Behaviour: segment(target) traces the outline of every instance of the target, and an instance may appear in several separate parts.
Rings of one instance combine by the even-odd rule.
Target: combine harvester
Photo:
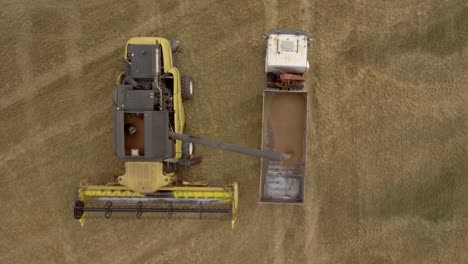
[[[304,200],[304,184],[306,172],[306,147],[308,103],[308,93],[303,91],[305,79],[304,75],[310,67],[307,58],[308,45],[311,40],[305,32],[300,30],[273,30],[266,36],[267,44],[265,67],[267,83],[263,93],[263,103],[262,150],[290,154],[289,159],[280,161],[268,159],[262,159],[261,165],[260,188],[260,203],[303,204]]]
[[[175,172],[177,165],[189,166],[200,161],[193,154],[193,143],[206,145],[212,147],[277,161],[285,160],[288,155],[265,150],[260,150],[212,141],[183,134],[185,120],[183,102],[193,97],[194,89],[192,78],[185,76],[180,76],[179,71],[173,65],[172,57],[178,46],[178,42],[156,37],[135,37],[127,42],[124,55],[125,69],[118,77],[114,97],[113,131],[114,153],[120,159],[125,161],[125,174],[117,177],[116,181],[105,185],[80,185],[74,204],[74,217],[83,225],[86,218],[130,217],[138,219],[155,217],[209,219],[230,219],[233,227],[237,217],[238,199],[238,186],[236,182],[221,186],[211,185],[203,182],[195,183],[186,182],[179,178]]]

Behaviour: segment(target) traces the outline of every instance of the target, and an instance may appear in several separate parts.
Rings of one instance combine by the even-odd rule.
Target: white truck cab
[[[265,67],[265,72],[278,73],[293,73],[302,74],[308,71],[309,65],[307,58],[308,43],[310,39],[304,31],[298,30],[272,30],[267,36],[267,49]]]

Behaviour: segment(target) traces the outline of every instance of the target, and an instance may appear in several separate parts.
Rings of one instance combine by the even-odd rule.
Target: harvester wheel
[[[182,76],[181,80],[182,92],[182,97],[184,100],[188,100],[192,98],[194,93],[194,87],[192,78],[189,76]]]
[[[82,201],[76,200],[74,206],[74,218],[78,220],[81,219],[84,213],[84,203]]]
[[[191,142],[184,142],[183,145],[183,150],[182,150],[184,158],[190,159],[192,156],[194,152],[194,144]]]

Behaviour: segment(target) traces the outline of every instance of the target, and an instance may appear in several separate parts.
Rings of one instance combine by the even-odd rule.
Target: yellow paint
[[[158,191],[171,191],[175,198],[212,198],[225,199],[231,201],[235,196],[235,192],[237,192],[237,183],[225,187],[211,186],[171,186],[159,188]],[[81,186],[79,190],[79,196],[80,200],[84,201],[88,198],[93,197],[145,197],[144,194],[137,192],[126,186],[118,185],[90,185],[88,186]]]
[[[170,176],[164,174],[163,169],[163,163],[159,162],[125,162],[125,174],[118,177],[119,184],[123,185],[128,187],[136,192],[143,193],[149,193],[154,192],[164,186],[168,185],[172,180]],[[124,192],[123,190],[119,192]]]
[[[84,213],[82,217],[79,221],[82,228],[84,227],[85,220],[86,218],[85,217],[86,213]]]
[[[233,230],[238,214],[238,183],[236,182],[235,181],[232,185],[233,190],[232,207],[232,212],[231,227]]]

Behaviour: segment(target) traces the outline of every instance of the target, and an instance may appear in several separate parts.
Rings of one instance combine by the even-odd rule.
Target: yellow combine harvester
[[[125,68],[117,79],[117,87],[114,92],[113,137],[113,149],[116,156],[125,162],[125,174],[118,177],[116,181],[105,185],[83,185],[79,187],[74,206],[74,217],[83,225],[86,218],[130,217],[139,219],[156,217],[210,219],[230,219],[233,227],[237,217],[238,201],[238,183],[233,183],[221,186],[211,185],[203,182],[195,183],[185,182],[176,175],[176,165],[189,166],[201,161],[193,156],[193,143],[201,144],[230,151],[276,160],[283,160],[287,155],[216,142],[183,134],[185,118],[182,100],[188,100],[193,96],[194,88],[192,79],[187,76],[180,76],[178,69],[174,67],[172,57],[178,46],[178,42],[158,37],[137,37],[130,39],[127,43],[124,56]]]

